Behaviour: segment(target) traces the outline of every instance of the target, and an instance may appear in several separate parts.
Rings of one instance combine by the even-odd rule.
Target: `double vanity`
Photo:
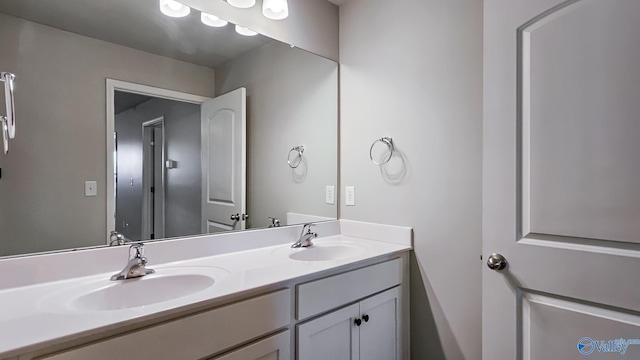
[[[124,246],[91,249],[0,260],[0,301],[0,359],[18,360],[37,359],[59,360],[102,359],[194,359],[238,360],[243,359],[408,359],[408,290],[409,252],[412,244],[411,228],[399,227],[340,220],[318,223],[313,230],[299,226],[258,230],[148,243],[143,248]]]

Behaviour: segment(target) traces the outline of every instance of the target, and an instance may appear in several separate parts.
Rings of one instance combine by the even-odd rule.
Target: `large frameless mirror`
[[[114,230],[125,240],[148,240],[335,219],[337,215],[336,199],[331,197],[337,187],[338,68],[337,63],[260,35],[242,36],[232,24],[214,28],[209,18],[194,10],[184,17],[170,17],[161,12],[158,0],[0,0],[0,69],[15,74],[15,105],[20,124],[8,155],[0,155],[0,257],[107,244]]]

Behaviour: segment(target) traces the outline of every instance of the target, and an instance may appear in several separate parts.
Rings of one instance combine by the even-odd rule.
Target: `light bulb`
[[[288,4],[287,0],[263,0],[263,15],[268,18],[274,20],[281,20],[287,18],[289,13],[288,8]]]
[[[166,4],[169,9],[173,11],[179,11],[184,6],[176,1],[168,1],[167,4]]]
[[[177,1],[173,0],[159,0],[160,9],[162,13],[170,17],[183,17],[189,15],[191,8]]]
[[[256,0],[227,0],[228,3],[233,6],[239,8],[249,8],[253,7],[256,3]]]
[[[245,27],[239,26],[240,25],[235,25],[235,29],[237,33],[246,36],[254,36],[258,34],[258,33]]]
[[[201,15],[201,22],[206,25],[214,27],[223,27],[227,25],[228,21],[221,19],[218,17],[214,15],[202,12]]]

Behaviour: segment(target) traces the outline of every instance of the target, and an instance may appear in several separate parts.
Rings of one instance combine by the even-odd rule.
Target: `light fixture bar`
[[[254,36],[258,34],[258,33],[245,27],[243,27],[239,25],[235,25],[235,31],[239,34],[246,36]]]
[[[256,3],[256,0],[227,0],[228,3],[233,6],[238,8],[242,8],[244,9],[253,7]]]
[[[263,7],[262,11],[264,16],[270,19],[275,20],[282,20],[288,17],[289,13],[287,0],[263,0]]]
[[[177,1],[173,0],[159,0],[160,9],[163,14],[170,17],[184,17],[189,15],[191,8]]]
[[[201,14],[201,22],[206,25],[208,26],[215,27],[223,27],[227,25],[228,21],[222,19],[212,14],[211,14],[203,12]]]

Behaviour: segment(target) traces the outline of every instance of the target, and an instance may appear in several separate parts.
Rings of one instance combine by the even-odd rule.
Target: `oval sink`
[[[158,276],[152,274],[144,277],[115,282],[80,296],[70,302],[70,307],[82,310],[96,311],[117,310],[143,306],[183,297],[207,289],[215,283],[214,279],[205,275],[193,274]]]
[[[65,289],[54,294],[43,301],[43,305],[47,310],[70,312],[107,311],[122,310],[151,305],[174,300],[198,293],[214,286],[215,282],[223,277],[228,276],[228,272],[221,269],[202,267],[177,267],[173,268],[156,268],[156,273],[133,279],[114,281],[107,279],[94,281],[78,286]]]
[[[275,250],[276,253],[283,253],[293,260],[306,261],[329,261],[346,259],[360,255],[365,252],[366,248],[363,245],[355,243],[323,243],[317,242],[310,247],[293,249],[288,247]]]

